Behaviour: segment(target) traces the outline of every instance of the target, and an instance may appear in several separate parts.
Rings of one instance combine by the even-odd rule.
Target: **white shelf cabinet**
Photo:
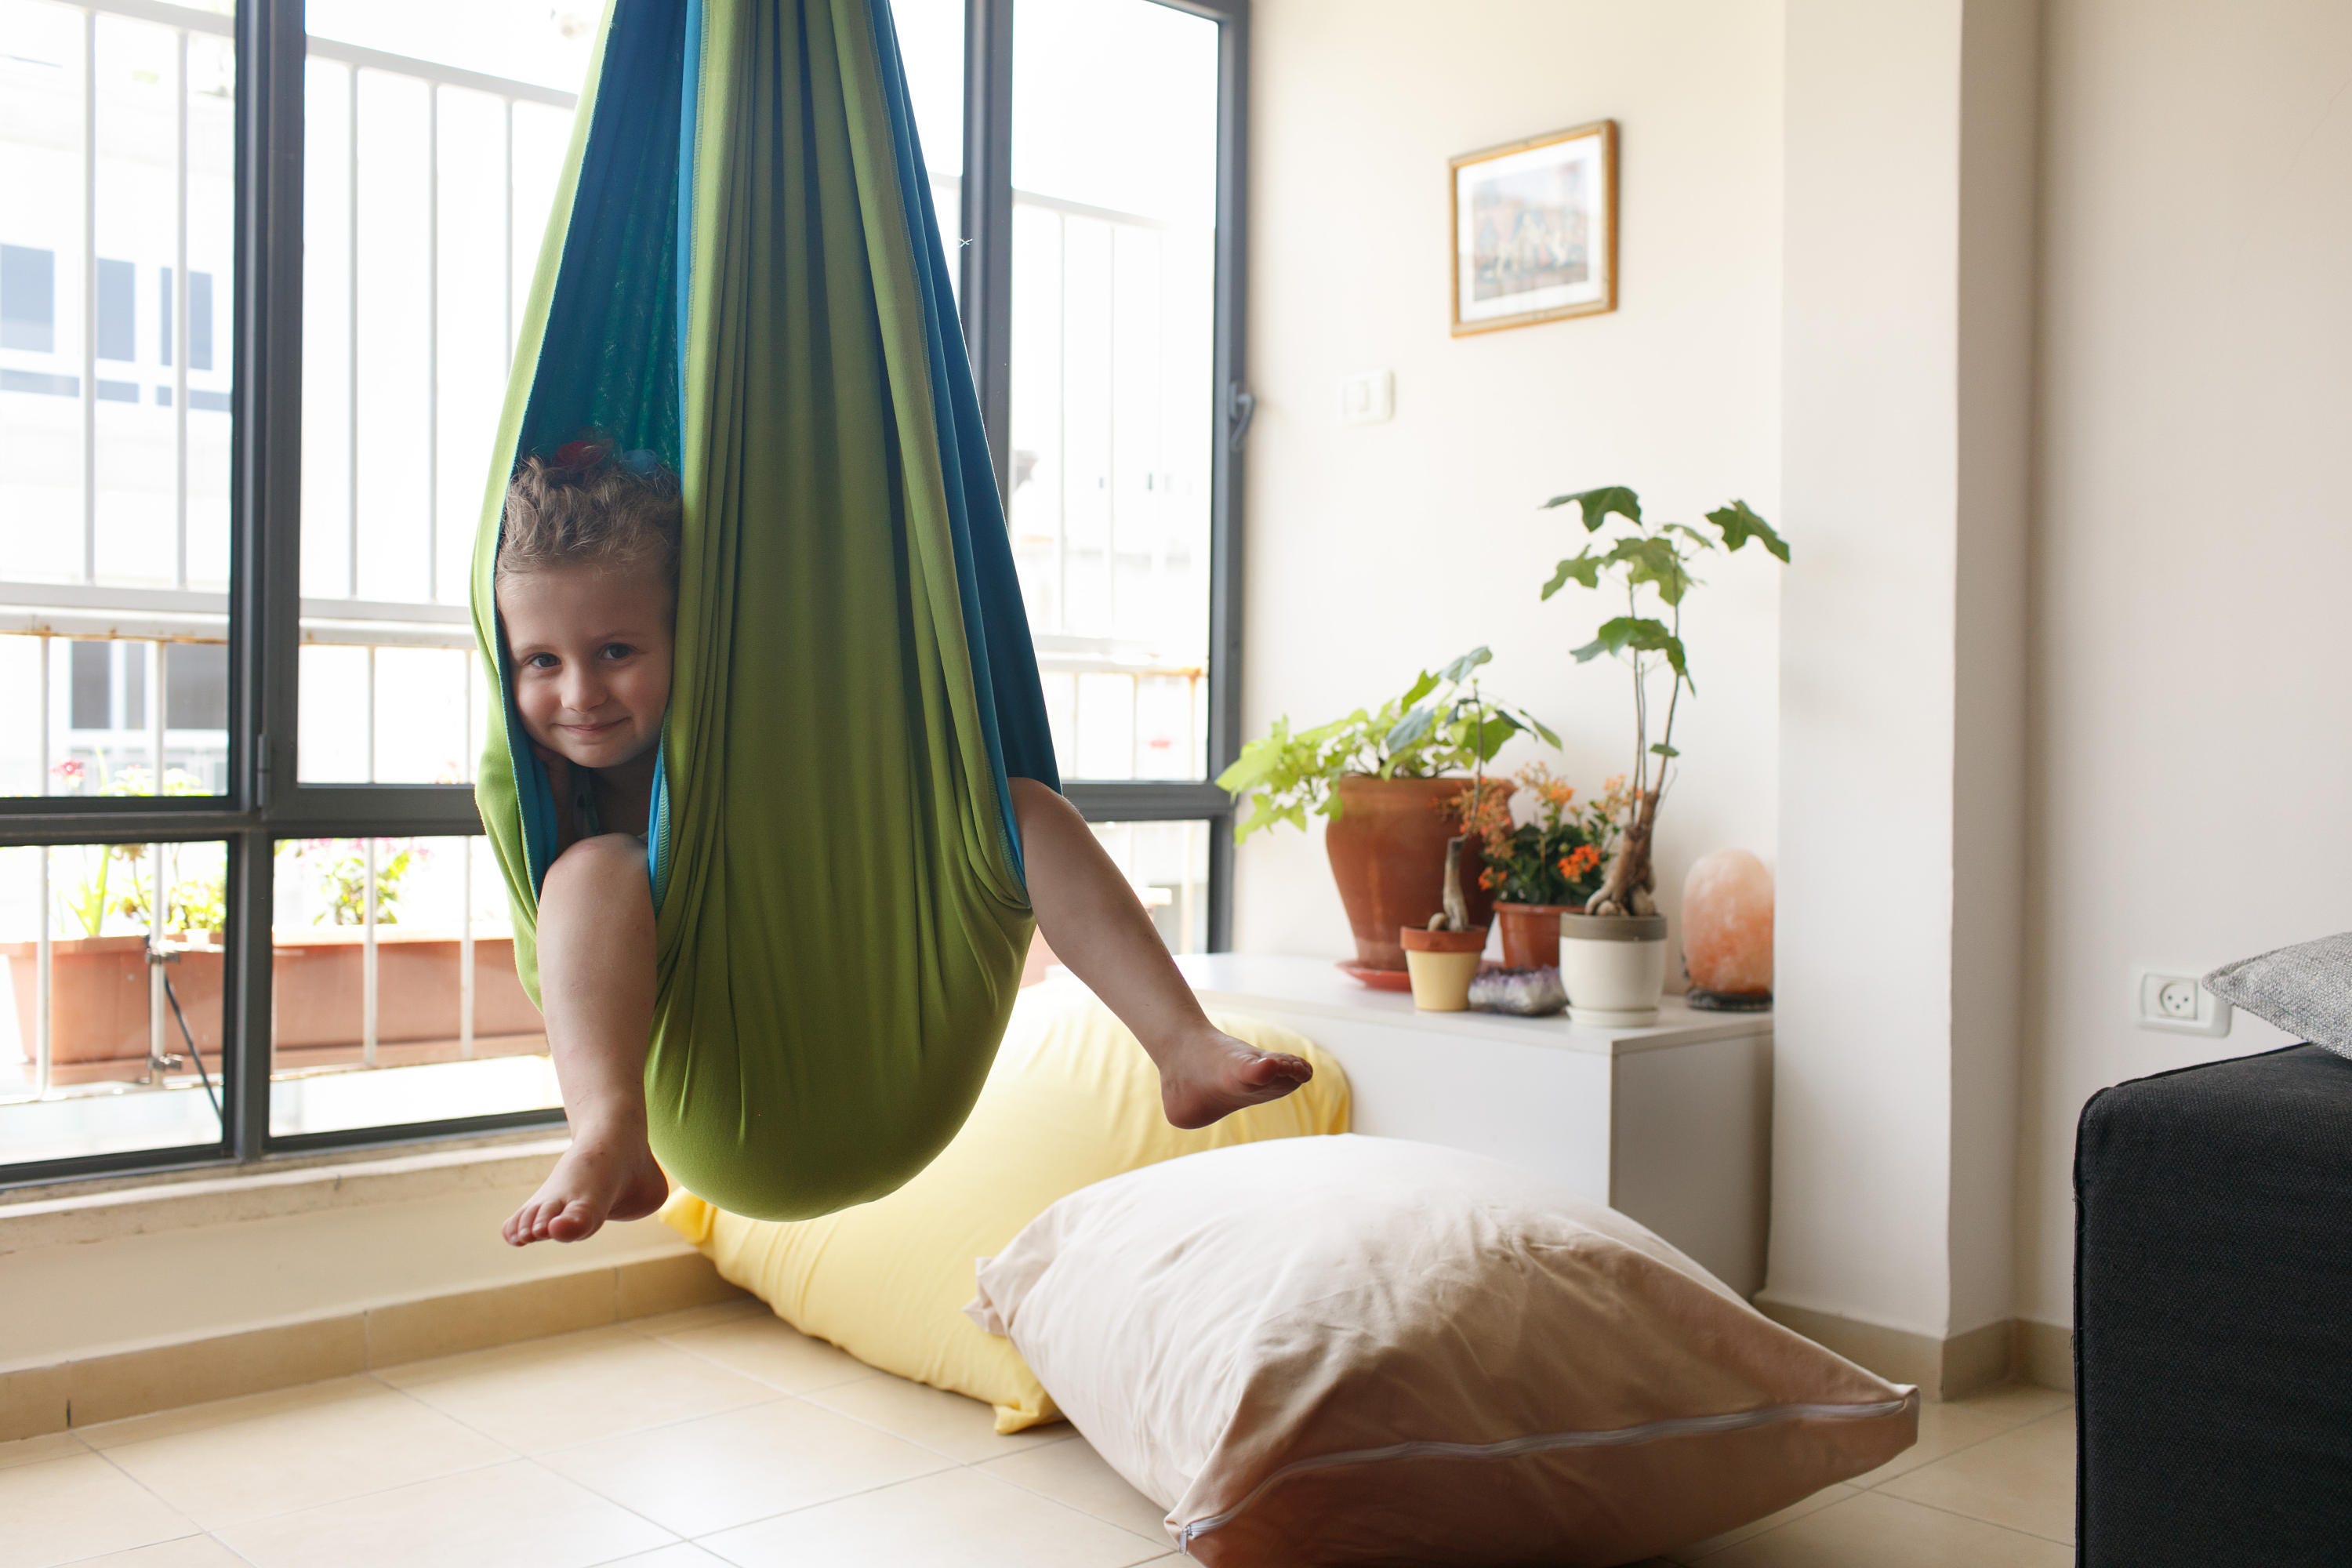
[[[1284,1025],[1314,1040],[1342,1065],[1351,1083],[1354,1131],[1479,1151],[1625,1213],[1679,1247],[1742,1295],[1752,1297],[1763,1283],[1769,1206],[1771,1015],[1699,1012],[1668,996],[1654,1027],[1598,1030],[1559,1017],[1528,1019],[1477,1013],[1435,1014],[1416,1011],[1408,994],[1366,989],[1324,960],[1230,953],[1185,956],[1178,961],[1208,1011],[1245,1014]]]

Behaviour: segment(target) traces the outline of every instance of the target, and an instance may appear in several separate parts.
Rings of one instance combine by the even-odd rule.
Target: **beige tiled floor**
[[[939,1568],[1111,1568],[1173,1563],[1160,1516],[1063,1424],[1003,1438],[981,1405],[881,1375],[746,1304],[682,1313],[0,1446],[0,1568],[102,1563],[128,1568],[542,1568],[917,1564]],[[2063,1395],[2018,1388],[1925,1411],[1920,1446],[1885,1468],[1649,1568],[1703,1563],[1709,1568],[2059,1568],[2072,1561],[2072,1409]]]

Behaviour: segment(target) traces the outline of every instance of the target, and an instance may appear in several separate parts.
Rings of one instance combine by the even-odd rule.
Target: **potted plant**
[[[1405,691],[1374,710],[1361,709],[1316,728],[1294,731],[1286,718],[1276,721],[1268,734],[1250,742],[1216,783],[1250,808],[1235,826],[1236,842],[1281,824],[1304,828],[1311,813],[1328,818],[1327,850],[1356,942],[1358,976],[1378,984],[1386,974],[1402,979],[1406,963],[1397,932],[1404,926],[1423,927],[1441,910],[1445,846],[1461,836],[1460,821],[1435,809],[1476,785],[1475,776],[1512,736],[1528,730],[1558,745],[1554,734],[1525,711],[1482,697],[1474,678],[1492,655],[1479,647],[1434,672],[1423,671]],[[1467,890],[1468,924],[1486,926],[1492,897],[1475,886]]]
[[[1403,926],[1399,931],[1415,1005],[1421,1011],[1466,1011],[1471,985],[1480,970],[1487,931],[1484,925],[1471,926],[1462,880],[1462,860],[1465,847],[1475,847],[1476,840],[1465,833],[1447,842],[1443,870],[1443,909],[1423,926]]]
[[[1630,795],[1622,776],[1607,780],[1601,797],[1580,802],[1574,788],[1540,761],[1528,763],[1515,775],[1519,798],[1532,802],[1532,815],[1526,823],[1515,819],[1512,796],[1487,785],[1465,794],[1454,805],[1466,831],[1479,838],[1485,866],[1478,880],[1494,898],[1504,966],[1512,969],[1554,968],[1559,962],[1560,915],[1580,908],[1601,885],[1601,871]]]
[[[1672,742],[1679,699],[1696,693],[1681,634],[1683,603],[1696,581],[1689,568],[1704,552],[1737,552],[1751,540],[1785,564],[1790,549],[1766,521],[1738,499],[1704,515],[1714,534],[1679,522],[1647,523],[1634,490],[1613,485],[1555,497],[1545,508],[1576,505],[1590,540],[1579,555],[1560,562],[1541,593],[1547,601],[1571,582],[1589,589],[1622,590],[1628,613],[1603,621],[1592,640],[1573,651],[1580,665],[1608,655],[1627,664],[1633,679],[1636,752],[1618,835],[1600,887],[1585,901],[1583,912],[1562,916],[1561,972],[1574,1016],[1603,1026],[1654,1023],[1665,973],[1665,921],[1654,911],[1653,853],[1657,815],[1679,754]],[[1652,679],[1662,668],[1669,673],[1663,719],[1654,729]],[[1652,600],[1661,613],[1643,613]]]

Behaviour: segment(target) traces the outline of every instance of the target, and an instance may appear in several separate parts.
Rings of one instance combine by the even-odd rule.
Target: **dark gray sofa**
[[[2077,1213],[2074,1356],[2078,1406],[2077,1562],[2088,1568],[2340,1568],[2352,1563],[2352,1061],[2309,1045],[2131,1080],[2094,1096],[2080,1118],[2074,1171]]]

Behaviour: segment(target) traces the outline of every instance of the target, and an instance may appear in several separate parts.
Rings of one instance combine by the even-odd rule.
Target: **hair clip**
[[[621,453],[616,460],[622,467],[641,477],[650,476],[657,472],[662,466],[659,455],[649,449],[638,448]]]

